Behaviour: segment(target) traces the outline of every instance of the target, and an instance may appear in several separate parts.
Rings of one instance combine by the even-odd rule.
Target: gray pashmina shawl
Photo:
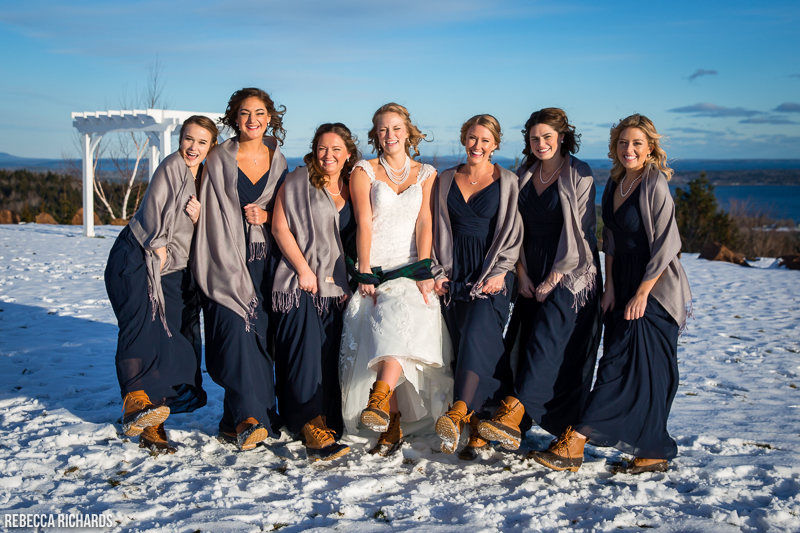
[[[331,302],[350,292],[348,284],[344,252],[339,232],[339,213],[333,199],[326,189],[318,189],[312,185],[309,179],[308,167],[302,165],[287,175],[283,186],[284,196],[284,210],[289,228],[308,265],[317,277],[318,292],[312,297],[319,314],[328,309]],[[300,291],[298,284],[298,273],[284,255],[276,270],[273,287],[272,300],[272,310],[286,313],[294,307],[299,307]]]
[[[486,280],[514,269],[519,256],[523,238],[523,223],[517,207],[519,190],[517,177],[514,173],[498,165],[494,165],[499,169],[500,200],[494,237],[483,264],[483,268],[479,278],[470,291],[471,298],[487,298],[480,290]],[[433,238],[431,270],[436,280],[451,277],[453,266],[453,237],[447,202],[447,198],[458,167],[451,167],[440,174],[433,190]],[[504,284],[503,291],[509,290]]]
[[[139,209],[130,220],[129,225],[133,234],[144,250],[148,281],[148,295],[151,302],[153,321],[158,313],[167,334],[172,337],[166,322],[161,276],[184,270],[188,263],[194,229],[194,225],[184,208],[192,195],[196,195],[195,181],[181,154],[177,151],[165,158],[156,170],[147,188]],[[166,262],[162,267],[161,261],[155,250],[166,246],[167,257]]]
[[[593,257],[593,251],[597,245],[596,230],[595,184],[591,169],[585,162],[567,154],[565,163],[559,174],[557,187],[564,220],[557,250],[551,272],[564,274],[559,284],[566,288],[574,295],[573,308],[577,310],[585,304],[591,296],[596,293],[596,267]],[[537,159],[531,166],[522,166],[517,170],[520,191],[534,177],[542,162]],[[520,259],[527,273],[528,268],[524,253],[520,253]]]
[[[675,215],[675,207],[665,175],[652,164],[645,171],[640,185],[642,189],[639,203],[642,219],[650,246],[651,257],[647,265],[643,282],[659,277],[650,294],[661,304],[683,330],[685,326],[687,316],[691,316],[691,304],[692,298],[687,276],[677,256],[681,248],[681,242]],[[603,244],[604,252],[613,257],[615,248],[612,231],[605,225],[603,232]],[[611,179],[608,180],[603,197],[603,203],[613,201]],[[626,305],[628,302],[617,302],[617,305]]]
[[[198,222],[191,264],[197,285],[209,299],[232,310],[244,319],[246,331],[250,331],[250,324],[255,315],[258,302],[252,280],[247,269],[246,262],[267,257],[272,239],[268,225],[254,226],[244,222],[238,194],[238,164],[236,158],[239,146],[238,138],[234,137],[224,142],[209,153],[204,170],[199,199],[202,205]],[[277,183],[287,169],[287,163],[279,148],[276,139],[269,137],[262,142],[274,152],[265,188],[255,204],[265,211],[272,211]],[[248,236],[249,248],[245,239],[245,229]]]

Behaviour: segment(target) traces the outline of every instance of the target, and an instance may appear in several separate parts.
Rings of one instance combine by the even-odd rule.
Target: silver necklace
[[[261,148],[263,145],[259,145],[256,155],[253,158],[254,165],[257,165],[257,157],[260,156]],[[244,153],[248,157],[250,157],[249,154]]]
[[[640,180],[643,174],[642,174],[634,180],[633,181],[629,187],[627,192],[623,192],[622,189],[624,185],[625,180],[627,177],[627,173],[622,179],[620,185],[620,193],[621,197],[625,197],[630,193],[632,189],[635,185],[638,180]]]
[[[337,181],[338,191],[339,192],[335,193],[331,192],[329,188],[328,190],[326,186],[326,188],[331,195],[334,196],[339,196],[341,193],[341,175]],[[330,185],[330,184],[331,183],[327,184]]]
[[[477,180],[473,182],[474,181],[469,181],[469,177],[468,180],[471,185],[475,185],[480,181],[481,177],[480,174]],[[492,168],[491,172],[493,173],[494,169],[492,164]]]
[[[540,166],[540,180],[543,185],[545,185],[549,183],[553,178],[560,170],[563,166],[565,159],[563,159],[561,164],[556,170],[556,171],[551,174],[549,179],[545,182],[542,176],[542,170],[544,165],[543,162]]]
[[[408,178],[410,174],[411,162],[410,158],[407,154],[404,165],[401,169],[395,169],[390,166],[382,153],[379,157],[379,162],[386,172],[387,175],[391,181],[397,185],[404,183]]]

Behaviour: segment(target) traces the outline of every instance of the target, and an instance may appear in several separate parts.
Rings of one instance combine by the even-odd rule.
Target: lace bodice
[[[389,185],[377,179],[371,164],[364,159],[354,165],[364,170],[370,178],[371,184],[370,194],[372,210],[372,223],[371,266],[380,266],[385,270],[392,269],[418,261],[415,233],[416,223],[423,197],[422,185],[436,170],[430,165],[422,164],[416,183],[410,186],[401,193],[397,195]]]

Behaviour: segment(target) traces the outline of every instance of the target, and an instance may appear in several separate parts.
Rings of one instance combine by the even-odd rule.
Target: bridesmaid
[[[604,244],[606,267],[606,283],[601,305],[604,312],[609,315],[607,323],[608,348],[600,361],[595,384],[579,422],[573,428],[567,428],[547,451],[535,453],[535,461],[554,469],[577,471],[583,462],[584,443],[589,439],[598,446],[612,446],[636,456],[632,462],[616,470],[634,474],[668,470],[668,460],[677,456],[677,447],[667,430],[667,419],[678,385],[677,340],[691,302],[691,294],[686,275],[678,259],[681,243],[675,218],[675,209],[668,182],[673,172],[667,165],[667,157],[659,142],[660,136],[649,118],[636,114],[622,120],[612,128],[608,154],[614,163],[603,196]]]
[[[513,394],[513,376],[508,355],[504,348],[503,334],[509,315],[514,283],[514,269],[522,242],[522,222],[517,209],[518,192],[517,177],[510,171],[490,161],[501,142],[501,127],[495,117],[485,114],[471,117],[461,126],[461,141],[466,150],[466,163],[443,171],[435,187],[433,199],[434,233],[434,262],[435,290],[443,299],[442,312],[452,340],[455,356],[454,404],[437,421],[435,428],[441,440],[441,450],[446,453],[455,452],[464,424],[470,425],[470,440],[458,457],[467,460],[475,459],[479,451],[489,449],[489,443],[477,433],[479,418],[489,418],[488,406],[498,406],[506,396]]]
[[[139,446],[157,453],[173,453],[177,450],[168,443],[163,423],[171,412],[190,412],[206,404],[206,394],[202,387],[200,359],[199,313],[197,295],[191,273],[187,266],[195,227],[200,211],[196,188],[203,161],[216,142],[218,131],[212,120],[202,116],[192,116],[182,124],[178,151],[166,157],[155,171],[139,209],[119,235],[110,253],[105,273],[106,288],[120,328],[116,359],[117,374],[123,398],[123,432],[129,436],[139,435]]]
[[[349,453],[349,447],[335,442],[343,433],[341,393],[338,375],[339,349],[342,333],[342,306],[350,294],[343,246],[355,232],[356,226],[348,185],[349,174],[360,157],[355,138],[343,123],[328,124],[318,127],[311,142],[311,152],[304,157],[305,166],[299,167],[287,176],[277,195],[273,217],[272,232],[283,255],[273,283],[272,304],[277,317],[275,348],[277,393],[282,419],[290,433],[298,435],[305,445],[308,457],[313,460],[332,460]]]
[[[225,390],[223,417],[219,426],[221,441],[234,444],[241,450],[251,449],[269,436],[278,436],[272,358],[267,345],[272,284],[270,261],[276,254],[269,228],[276,189],[287,172],[287,163],[279,148],[285,136],[281,121],[286,108],[276,106],[268,94],[261,89],[247,88],[235,92],[231,97],[221,122],[236,132],[236,136],[224,142],[209,155],[200,192],[204,205],[199,218],[192,265],[197,282],[205,296],[203,305],[205,325],[206,363],[210,377]]]
[[[519,421],[523,409],[540,427],[557,436],[577,421],[591,385],[601,333],[598,282],[602,283],[596,237],[595,188],[592,172],[588,165],[572,155],[578,151],[580,139],[563,109],[546,108],[533,113],[525,124],[524,136],[526,160],[518,170],[520,191],[519,206],[525,229],[523,252],[517,265],[520,298],[516,302],[507,340],[508,347],[514,344],[514,337],[519,330],[519,364],[515,382],[516,394],[492,420],[481,425],[481,433],[491,440],[500,440],[506,448],[517,449],[521,436]]]

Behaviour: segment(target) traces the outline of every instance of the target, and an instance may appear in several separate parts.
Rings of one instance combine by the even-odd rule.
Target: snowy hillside
[[[209,405],[195,413],[170,416],[166,425],[170,439],[180,445],[176,455],[152,457],[120,433],[121,402],[114,367],[117,327],[102,281],[106,257],[119,228],[98,227],[99,238],[83,238],[80,227],[22,225],[0,227],[0,507],[3,513],[103,513],[113,515],[120,531],[290,531],[335,529],[342,532],[418,530],[443,532],[559,530],[632,531],[800,531],[800,273],[772,267],[773,260],[761,260],[755,269],[709,262],[687,253],[682,259],[694,293],[695,318],[679,342],[680,385],[669,426],[679,445],[679,455],[666,474],[612,475],[604,465],[621,457],[614,449],[588,448],[587,461],[577,474],[553,472],[524,459],[528,449],[546,447],[551,437],[536,427],[529,433],[519,454],[499,450],[485,460],[469,463],[439,452],[435,439],[412,438],[399,455],[387,460],[366,455],[367,439],[351,438],[352,453],[330,464],[308,464],[303,446],[286,438],[241,454],[215,439],[223,391],[207,379]]]

